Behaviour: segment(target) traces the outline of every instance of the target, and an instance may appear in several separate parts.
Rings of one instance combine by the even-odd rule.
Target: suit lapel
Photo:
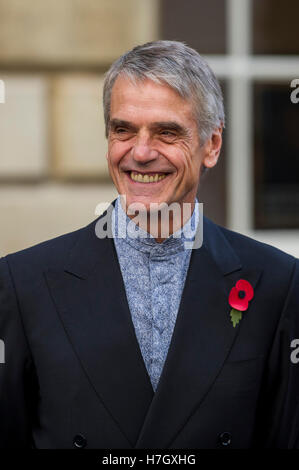
[[[205,242],[201,248],[193,250],[188,273],[173,335],[168,354],[156,393],[150,407],[137,443],[136,448],[165,448],[169,447],[189,418],[205,397],[221,369],[232,347],[241,326],[242,321],[235,329],[230,321],[228,298],[230,290],[240,278],[246,279],[255,287],[261,272],[241,266],[239,259],[229,243],[216,226],[204,218],[204,238]]]
[[[82,230],[78,242],[71,252],[69,263],[64,271],[59,272],[50,270],[46,274],[47,280],[52,296],[69,339],[88,378],[96,393],[132,447],[135,443],[153,396],[153,390],[143,360],[135,333],[129,310],[122,278],[113,241],[109,238],[100,240],[95,235],[95,223]]]

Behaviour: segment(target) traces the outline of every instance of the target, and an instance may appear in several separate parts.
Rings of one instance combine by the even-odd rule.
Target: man
[[[263,447],[296,448],[299,441],[299,366],[291,358],[291,342],[299,336],[299,260],[276,249],[216,225],[200,214],[196,197],[200,176],[205,169],[214,167],[219,157],[224,117],[221,89],[214,75],[204,60],[193,50],[179,42],[159,41],[134,48],[115,62],[107,73],[104,88],[104,108],[108,141],[107,161],[112,179],[120,195],[100,218],[82,229],[3,258],[0,263],[0,335],[5,343],[5,361],[0,370],[0,446],[7,447],[65,448],[244,448]],[[180,211],[158,211],[160,203],[167,209],[176,204]],[[203,233],[202,244],[194,245],[198,233]],[[190,207],[189,215],[184,215],[183,206]]]

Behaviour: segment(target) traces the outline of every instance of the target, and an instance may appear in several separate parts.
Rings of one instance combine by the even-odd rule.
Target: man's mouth
[[[161,173],[155,172],[141,173],[133,171],[128,171],[127,173],[133,181],[143,183],[156,183],[160,181],[166,177],[169,173]]]

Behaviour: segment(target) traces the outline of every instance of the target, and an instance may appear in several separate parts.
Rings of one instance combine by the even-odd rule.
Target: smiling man
[[[299,447],[299,366],[291,359],[292,345],[299,336],[299,260],[274,248],[219,226],[202,216],[196,196],[201,174],[216,165],[221,150],[224,115],[221,89],[211,69],[198,53],[180,42],[158,41],[136,47],[118,59],[106,74],[104,89],[104,110],[108,143],[107,160],[111,177],[119,194],[104,214],[84,228],[3,258],[0,262],[0,336],[5,343],[5,364],[0,365],[0,447],[65,448],[253,448],[258,447],[293,448]],[[204,234],[199,247],[194,245],[198,233]]]
[[[193,211],[198,185],[198,179],[201,166],[211,167],[216,164],[221,146],[221,134],[224,119],[222,105],[221,90],[217,89],[221,116],[217,116],[218,128],[213,129],[212,135],[205,140],[199,137],[195,106],[191,99],[186,100],[175,90],[168,85],[155,82],[145,77],[142,81],[132,82],[128,76],[124,73],[115,80],[109,108],[108,135],[108,161],[110,173],[118,192],[126,196],[126,208],[133,204],[142,204],[149,213],[151,205],[164,203],[168,205],[175,203],[181,205],[189,203]],[[181,217],[176,221],[172,221],[171,231],[175,231],[182,223]],[[105,92],[113,80],[113,67],[107,79]]]
[[[216,164],[221,145],[221,135],[222,127],[219,121],[219,129],[215,129],[211,137],[204,142],[199,136],[195,114],[195,105],[190,99],[186,100],[168,85],[156,83],[146,77],[143,81],[134,83],[125,75],[117,78],[114,84],[110,107],[110,114],[108,124],[108,141],[109,145],[107,157],[111,176],[120,194],[126,194],[128,204],[136,202],[143,202],[148,210],[150,203],[194,202],[198,185],[198,178],[201,166],[211,167]],[[221,99],[219,88],[219,101]]]

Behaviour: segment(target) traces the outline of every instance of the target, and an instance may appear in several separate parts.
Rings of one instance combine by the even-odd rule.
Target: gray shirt
[[[156,390],[168,351],[178,311],[182,293],[189,265],[192,250],[185,247],[185,240],[193,240],[199,219],[197,203],[195,209],[183,228],[177,231],[161,243],[156,242],[154,237],[138,227],[138,234],[132,235],[132,226],[137,227],[122,209],[119,196],[116,201],[115,207],[112,216],[112,231],[117,254],[124,282],[129,307],[137,338],[146,368],[148,372],[154,391]]]

